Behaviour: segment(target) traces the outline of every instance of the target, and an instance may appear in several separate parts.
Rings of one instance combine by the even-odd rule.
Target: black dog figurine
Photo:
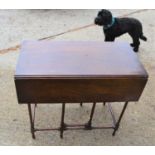
[[[135,52],[138,52],[139,47],[140,43],[139,39],[141,39],[145,41],[148,39],[143,35],[142,26],[141,22],[139,20],[132,18],[115,18],[113,17],[111,12],[108,10],[102,9],[104,10],[99,11],[97,17],[95,19],[95,24],[100,25],[98,26],[103,26],[103,30],[105,35],[105,41],[114,41],[116,37],[118,37],[123,34],[126,33],[127,33],[132,37],[133,41],[134,42],[130,44],[133,48]]]

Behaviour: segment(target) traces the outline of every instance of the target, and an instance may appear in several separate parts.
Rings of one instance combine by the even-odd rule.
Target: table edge
[[[55,75],[51,76],[45,75],[34,75],[36,76],[30,75],[14,75],[14,78],[17,79],[115,79],[119,78],[117,79],[123,78],[121,79],[128,78],[143,78],[148,79],[149,75],[148,77],[148,74],[143,74],[145,75]]]

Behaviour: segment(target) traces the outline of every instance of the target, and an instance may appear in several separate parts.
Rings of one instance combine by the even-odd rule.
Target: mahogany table
[[[60,137],[63,138],[63,131],[69,129],[98,129],[103,128],[108,129],[113,129],[113,136],[118,129],[121,120],[129,101],[138,101],[145,86],[148,78],[148,75],[141,63],[139,61],[137,56],[133,51],[129,44],[124,42],[111,42],[87,41],[24,41],[21,47],[21,51],[18,62],[15,75],[15,80],[18,102],[21,104],[27,104],[30,118],[32,138],[35,138],[35,131],[54,130],[60,130]],[[37,129],[34,125],[36,104],[53,104],[55,103],[61,103],[62,107],[61,122],[60,127],[49,129]],[[89,121],[85,124],[68,124],[64,123],[65,109],[65,103],[77,103],[77,102],[82,104],[84,102],[93,103]],[[107,103],[113,120],[113,125],[110,127],[92,127],[92,120],[95,108],[97,102]],[[124,106],[117,121],[112,110],[111,105],[107,102],[125,102]],[[34,111],[32,114],[32,104],[34,104]]]

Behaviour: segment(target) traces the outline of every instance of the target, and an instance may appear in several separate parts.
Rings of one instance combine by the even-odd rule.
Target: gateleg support
[[[103,106],[105,106],[106,102],[103,102]]]
[[[94,102],[92,107],[89,121],[85,124],[85,129],[90,130],[92,129],[92,121],[95,109],[96,105],[96,102]]]
[[[62,103],[62,111],[61,118],[60,131],[60,138],[63,138],[63,133],[66,127],[66,126],[64,122],[65,112],[65,104],[67,103]]]
[[[112,134],[114,137],[116,133],[116,132],[119,128],[121,120],[126,109],[128,104],[128,102],[125,102],[125,103],[122,110],[118,120],[116,123],[115,128],[114,126],[114,130]]]
[[[30,122],[31,130],[32,138],[35,139],[35,132],[34,127],[34,123],[32,115],[31,103],[26,104],[28,105],[28,109]]]

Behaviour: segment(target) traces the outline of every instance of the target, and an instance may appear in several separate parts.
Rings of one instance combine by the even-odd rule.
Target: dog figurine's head
[[[96,25],[102,26],[106,26],[110,24],[111,24],[112,18],[112,14],[109,10],[101,9],[103,10],[99,11],[97,17],[96,17],[94,22],[95,22]]]

